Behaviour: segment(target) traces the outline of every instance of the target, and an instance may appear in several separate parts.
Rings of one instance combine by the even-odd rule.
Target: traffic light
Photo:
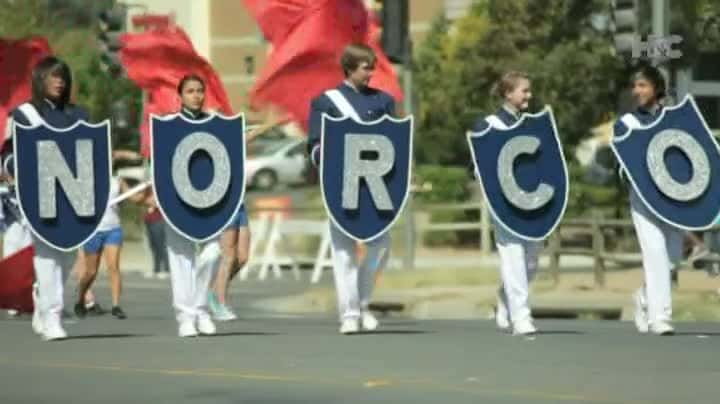
[[[612,9],[613,35],[615,49],[618,54],[631,54],[635,43],[640,40],[639,31],[639,7],[638,0],[612,0],[611,5]]]
[[[381,43],[384,51],[390,60],[395,63],[404,63],[409,43],[409,9],[408,0],[383,0],[380,6],[381,8],[380,13],[382,25],[382,34]]]
[[[111,9],[105,10],[99,13],[98,18],[99,33],[98,34],[98,42],[102,52],[101,59],[102,66],[105,71],[115,74],[120,72],[122,68],[119,55],[119,51],[121,47],[120,36],[126,31],[126,21],[127,9],[123,6],[116,6]]]

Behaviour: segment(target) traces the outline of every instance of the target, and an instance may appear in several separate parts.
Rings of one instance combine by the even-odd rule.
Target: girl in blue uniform
[[[632,218],[641,249],[645,279],[644,285],[634,293],[635,313],[634,318],[637,329],[640,333],[652,333],[658,335],[673,335],[674,330],[670,323],[672,312],[671,285],[671,271],[682,258],[683,231],[664,222],[652,213],[644,204],[633,188],[630,187],[630,201]],[[615,136],[620,136],[630,129],[650,124],[658,118],[664,108],[660,101],[665,97],[666,87],[665,80],[662,74],[657,68],[650,66],[641,66],[632,76],[632,93],[637,105],[636,110],[621,117],[614,126]]]
[[[498,328],[504,331],[511,330],[516,335],[529,335],[537,332],[531,314],[529,303],[529,284],[533,279],[538,269],[538,256],[542,246],[542,242],[524,240],[512,234],[494,219],[494,225],[496,245],[501,261],[501,284],[498,291],[497,302],[495,317]],[[502,100],[502,105],[495,114],[478,120],[472,130],[478,132],[485,130],[489,126],[505,129],[511,126],[519,120],[522,112],[526,111],[530,100],[532,96],[529,76],[523,72],[511,71],[504,74],[494,88],[493,93]]]
[[[85,109],[70,103],[72,80],[70,68],[62,60],[51,56],[40,61],[32,72],[32,99],[12,111],[7,128],[12,128],[13,121],[26,126],[37,126],[45,123],[56,128],[68,128],[80,120],[88,121],[89,116]],[[73,266],[75,253],[59,251],[36,237],[32,237],[35,251],[34,264],[37,286],[37,297],[32,329],[46,340],[66,339],[67,335],[61,324],[61,315],[63,308],[63,292],[64,284]],[[12,138],[8,136],[4,148],[4,160],[11,158],[12,148]]]

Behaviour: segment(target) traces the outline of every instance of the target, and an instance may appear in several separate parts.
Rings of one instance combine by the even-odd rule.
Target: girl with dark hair
[[[3,158],[4,166],[12,167],[7,160],[12,158],[12,131],[13,121],[26,126],[36,126],[46,124],[56,128],[67,128],[81,120],[88,121],[88,114],[85,109],[71,104],[70,97],[72,86],[72,77],[70,69],[63,61],[53,56],[42,59],[36,66],[32,74],[32,99],[12,111],[7,127],[10,131],[3,146]],[[37,287],[37,294],[32,324],[33,330],[47,340],[65,339],[67,335],[61,324],[61,315],[63,307],[63,292],[64,284],[73,266],[75,254],[71,252],[62,252],[46,244],[38,238],[33,237],[33,244],[35,249],[34,264]]]
[[[227,303],[227,295],[230,282],[248,260],[250,236],[247,213],[243,204],[229,225],[223,232],[220,238],[221,252],[221,258],[219,266],[211,282],[211,289],[208,295],[209,308],[215,320],[220,321],[230,321],[238,318]],[[187,75],[179,83],[178,92],[183,101],[182,113],[189,119],[202,119],[208,115],[202,111],[205,97],[205,85],[203,79],[196,75]]]
[[[635,305],[634,321],[639,333],[651,333],[658,335],[673,335],[674,330],[670,323],[672,312],[671,287],[671,270],[682,258],[683,231],[664,222],[655,216],[644,204],[633,188],[630,188],[630,201],[632,218],[641,249],[645,279],[644,286],[634,293],[633,298]],[[657,68],[648,65],[639,67],[631,76],[632,94],[637,104],[636,110],[621,117],[614,126],[614,132],[616,136],[626,133],[628,129],[636,128],[650,124],[659,118],[664,108],[661,103],[666,94],[666,84],[663,75]]]
[[[542,243],[524,240],[512,234],[494,220],[495,237],[497,248],[501,262],[501,284],[498,290],[495,316],[497,328],[503,331],[512,331],[514,335],[530,335],[537,332],[531,314],[529,303],[529,284],[535,276],[538,266],[538,258]],[[530,79],[526,73],[515,71],[509,71],[502,76],[492,89],[492,94],[502,100],[502,105],[495,114],[479,119],[473,127],[473,131],[478,132],[484,131],[490,126],[502,129],[508,128],[520,120],[522,112],[527,110],[532,96]]]

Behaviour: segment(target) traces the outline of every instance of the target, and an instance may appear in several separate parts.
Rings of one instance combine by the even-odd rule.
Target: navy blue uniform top
[[[520,119],[518,115],[508,110],[506,107],[502,106],[498,110],[494,115],[502,122],[509,127],[516,123]],[[481,132],[485,130],[489,127],[489,123],[486,121],[486,117],[484,116],[477,119],[474,124],[472,128],[472,132]],[[469,168],[471,172],[475,173],[475,162],[471,161]]]
[[[664,108],[663,106],[658,104],[657,107],[650,109],[639,107],[634,111],[630,112],[642,125],[648,125],[655,121],[661,114]],[[620,136],[627,132],[628,128],[622,120],[623,119],[618,119],[614,125],[614,136]],[[618,170],[621,180],[627,180],[627,176],[621,165]]]
[[[642,107],[638,107],[635,111],[629,112],[643,125],[648,125],[655,121],[660,115],[664,109],[664,107],[658,104],[656,108],[648,109]],[[615,136],[619,136],[625,133],[628,129],[628,128],[621,119],[618,119],[614,126],[614,132]]]
[[[510,112],[507,108],[503,106],[494,114],[501,121],[507,126],[509,127],[516,123],[520,118],[517,114]],[[489,125],[485,117],[480,117],[482,118],[477,119],[473,126],[472,131],[475,132],[481,132],[487,129]]]
[[[395,116],[395,105],[394,100],[390,94],[374,88],[368,87],[357,89],[346,82],[342,82],[337,88],[354,109],[362,121],[371,121],[376,120],[386,115]],[[321,136],[322,116],[323,112],[335,118],[340,118],[345,115],[339,110],[328,96],[323,93],[312,101],[311,106],[308,139],[307,147],[312,159],[313,163],[317,165],[319,154],[319,148],[315,148],[320,145]]]
[[[69,104],[62,107],[58,107],[49,100],[46,100],[37,111],[44,121],[51,126],[60,129],[68,128],[80,120],[89,121],[89,115],[83,107]],[[13,138],[6,138],[2,150],[2,159],[4,166],[12,169],[12,165],[6,161],[12,156],[13,150]],[[31,122],[19,108],[17,108],[11,112],[11,116],[15,122],[26,126],[30,126]]]
[[[180,111],[180,114],[186,118],[192,120],[201,120],[206,118],[209,117],[209,114],[201,110],[202,111],[193,111],[188,108],[184,107],[182,107]]]

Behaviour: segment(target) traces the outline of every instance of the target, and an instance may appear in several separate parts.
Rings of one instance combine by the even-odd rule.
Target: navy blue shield
[[[229,224],[238,211],[244,198],[245,182],[244,164],[245,152],[244,118],[241,114],[231,117],[213,115],[201,120],[189,120],[179,113],[165,117],[151,116],[151,150],[153,185],[159,208],[169,225],[179,233],[190,240],[201,242],[214,238]]]
[[[625,133],[616,133],[611,146],[623,169],[627,174],[634,189],[645,205],[660,219],[674,226],[688,230],[704,229],[711,226],[716,220],[720,211],[720,154],[717,144],[692,97],[688,96],[677,106],[666,108],[654,122],[645,126],[636,124],[628,126]]]
[[[503,127],[499,124],[491,124],[481,132],[468,134],[468,140],[475,167],[476,175],[484,192],[491,213],[495,221],[512,234],[522,239],[534,241],[542,240],[549,236],[561,220],[567,205],[569,184],[568,173],[562,149],[558,136],[552,110],[547,106],[543,111],[537,114],[525,114],[512,127]]]
[[[412,153],[413,119],[409,117],[399,120],[386,116],[374,122],[359,122],[351,118],[337,119],[324,114],[322,120],[320,176],[321,186],[326,209],[333,223],[348,236],[356,240],[365,242],[375,239],[387,231],[398,218],[407,200],[410,185]]]
[[[94,235],[108,206],[110,189],[111,161],[109,120],[96,125],[79,121],[67,129],[58,129],[45,124],[34,127],[28,127],[15,123],[13,128],[15,177],[20,208],[34,235],[56,249],[67,251],[77,248]]]

